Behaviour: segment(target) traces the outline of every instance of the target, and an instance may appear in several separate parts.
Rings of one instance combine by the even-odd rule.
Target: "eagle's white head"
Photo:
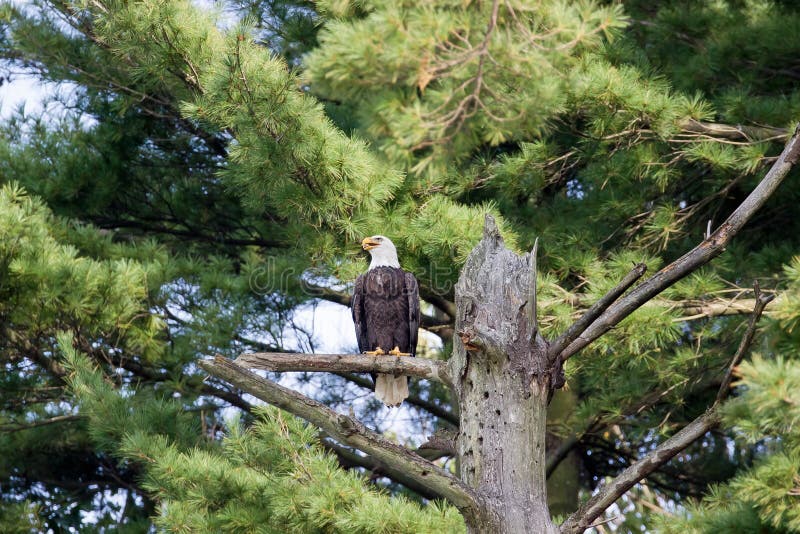
[[[384,236],[376,235],[362,239],[362,248],[369,251],[371,257],[371,261],[369,269],[385,266],[390,267],[400,268],[396,247],[390,239]]]

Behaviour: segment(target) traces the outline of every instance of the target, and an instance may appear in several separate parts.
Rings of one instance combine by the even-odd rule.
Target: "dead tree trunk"
[[[557,338],[547,342],[538,332],[536,319],[535,254],[520,257],[506,248],[492,217],[487,217],[484,235],[467,260],[456,288],[454,352],[448,363],[403,357],[354,355],[317,355],[273,353],[248,355],[238,364],[221,357],[199,364],[211,374],[267,402],[280,407],[323,429],[333,439],[358,449],[458,507],[470,532],[499,534],[544,533],[576,534],[584,531],[623,494],[715,426],[720,421],[716,409],[727,393],[733,370],[750,346],[758,319],[772,296],[761,295],[756,287],[756,304],[742,343],[732,359],[715,402],[702,415],[640,459],[599,490],[557,528],[551,520],[546,497],[546,409],[552,391],[563,384],[562,362],[580,351],[669,286],[721,254],[732,238],[767,200],[800,158],[800,126],[758,186],[727,219],[696,247],[625,294],[644,273],[644,265],[637,265],[618,285],[589,308],[583,316]],[[249,371],[246,367],[275,371],[298,370],[338,372],[361,371],[389,372],[439,381],[453,387],[458,404],[460,429],[455,443],[461,471],[458,478],[410,450],[386,440],[357,421]],[[568,453],[568,449],[554,452],[551,461]]]
[[[461,410],[457,449],[460,459],[461,479],[476,492],[492,512],[481,517],[483,524],[467,524],[470,532],[526,533],[556,533],[557,529],[550,519],[546,496],[545,455],[545,430],[547,405],[550,392],[553,362],[548,361],[547,346],[531,319],[535,303],[530,290],[534,259],[529,255],[520,257],[506,248],[493,219],[487,218],[483,239],[470,254],[456,286],[456,338],[450,365],[450,374]]]

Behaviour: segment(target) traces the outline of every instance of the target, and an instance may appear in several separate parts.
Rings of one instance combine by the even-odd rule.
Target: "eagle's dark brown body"
[[[386,352],[397,346],[401,352],[415,355],[419,322],[419,306],[418,285],[414,276],[398,268],[390,267],[376,267],[359,276],[356,281],[354,292],[352,310],[360,351],[374,351],[379,347]]]
[[[382,350],[385,354],[394,349],[415,356],[419,324],[419,298],[418,285],[414,276],[397,267],[381,266],[372,268],[357,278],[354,290],[352,304],[352,312],[360,352]],[[376,396],[389,406],[398,406],[408,395],[407,376],[393,377],[389,375],[373,375]]]

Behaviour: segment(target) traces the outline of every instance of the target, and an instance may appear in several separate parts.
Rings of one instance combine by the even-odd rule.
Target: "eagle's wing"
[[[368,347],[367,329],[366,321],[364,314],[364,281],[365,275],[362,274],[356,279],[351,306],[352,315],[355,327],[359,351],[362,352],[373,349]]]
[[[420,307],[418,283],[414,275],[409,272],[405,272],[405,292],[408,298],[409,310],[409,332],[410,348],[409,352],[414,356],[416,355],[417,342],[418,338],[418,331],[420,323]]]

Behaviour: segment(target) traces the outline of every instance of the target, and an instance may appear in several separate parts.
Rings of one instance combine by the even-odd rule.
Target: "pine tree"
[[[569,2],[234,2],[212,9],[187,1],[2,3],[0,50],[8,73],[24,70],[66,88],[54,99],[61,116],[17,112],[0,126],[0,327],[4,365],[1,428],[3,502],[0,523],[6,529],[87,527],[81,513],[91,510],[98,530],[117,522],[134,532],[152,521],[165,530],[283,531],[442,531],[463,529],[454,508],[436,501],[423,506],[368,486],[358,470],[389,478],[389,489],[413,499],[443,497],[371,455],[359,454],[279,411],[255,409],[239,390],[197,369],[203,355],[284,350],[288,330],[312,342],[292,321],[311,299],[348,303],[348,284],[365,266],[355,247],[360,237],[378,232],[393,236],[404,267],[418,276],[425,305],[424,325],[445,344],[427,355],[435,364],[458,349],[454,285],[490,213],[511,251],[527,250],[539,236],[538,320],[543,336],[553,340],[640,263],[655,273],[712,233],[757,185],[783,148],[800,116],[796,85],[799,12],[792,2],[765,1],[577,3]],[[694,421],[714,402],[753,309],[759,304],[751,282],[759,278],[762,295],[778,295],[766,309],[750,356],[735,366],[734,396],[720,407],[721,422],[621,498],[615,524],[624,531],[656,526],[665,531],[798,531],[797,382],[798,259],[795,176],[791,176],[716,260],[672,285],[565,363],[567,390],[554,393],[547,437],[550,513],[565,519],[585,497]],[[443,384],[414,382],[410,403],[416,433],[459,425],[454,396]],[[301,376],[294,384],[335,408],[344,409],[370,382],[359,374]],[[387,428],[375,403],[365,403],[354,414],[380,431]],[[222,416],[227,405],[242,411],[238,421]],[[662,518],[658,508],[681,515]]]

